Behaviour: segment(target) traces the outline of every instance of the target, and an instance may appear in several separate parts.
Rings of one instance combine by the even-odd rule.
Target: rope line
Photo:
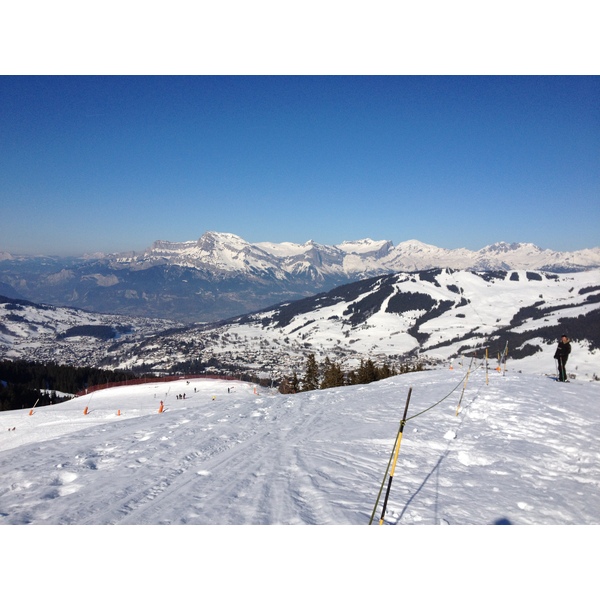
[[[471,369],[472,363],[467,372],[452,390],[441,399],[425,409],[409,417],[406,416],[408,408],[408,403],[412,390],[410,389],[403,417],[400,422],[399,428],[386,469],[372,513],[368,524],[371,525],[381,498],[381,495],[393,460],[394,464],[388,483],[388,486],[380,520],[380,525],[383,523],[387,501],[390,491],[396,461],[398,457],[399,445],[402,438],[403,429],[407,422],[418,417],[431,410],[447,399],[464,383],[465,388]],[[474,370],[482,368],[484,362],[481,362]]]
[[[407,418],[406,421],[408,421],[420,416],[425,413],[434,408],[440,404],[453,394],[460,386],[465,381],[469,374],[468,371],[461,380],[457,384],[448,394],[438,401],[429,407],[412,416]],[[482,367],[480,365],[477,369]]]

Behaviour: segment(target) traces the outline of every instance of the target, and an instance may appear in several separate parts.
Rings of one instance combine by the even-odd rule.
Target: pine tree
[[[380,380],[388,378],[392,376],[396,375],[395,369],[391,368],[386,364],[383,365],[383,366],[377,369],[377,374],[378,380]]]
[[[291,390],[291,385],[290,381],[287,377],[283,377],[283,378],[278,387],[278,390],[280,394],[288,394],[292,393]]]
[[[300,391],[300,382],[297,373],[294,371],[293,373],[292,382],[291,382],[293,393],[296,393]]]
[[[353,370],[346,374],[346,381],[347,385],[352,386],[357,384],[357,371]]]
[[[300,391],[299,381],[296,372],[294,372],[292,378],[284,377],[278,389],[281,394],[291,394],[296,393]]]
[[[319,369],[315,357],[315,355],[311,353],[307,358],[306,369],[304,377],[302,381],[302,391],[308,391],[315,390],[319,388]]]
[[[327,356],[324,361],[322,372],[323,372],[320,388],[324,389],[343,386],[345,384],[344,375],[339,364],[331,361]]]
[[[361,359],[361,363],[356,376],[356,383],[361,384],[365,384],[373,382],[378,380],[378,376],[377,371],[374,364],[370,358],[365,361]]]

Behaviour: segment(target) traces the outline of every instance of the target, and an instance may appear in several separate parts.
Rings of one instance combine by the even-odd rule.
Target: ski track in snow
[[[488,385],[481,369],[472,373],[456,415],[465,372],[439,370],[399,376],[373,384],[283,396],[239,382],[230,395],[225,389],[231,383],[206,380],[112,390],[37,410],[31,417],[26,410],[0,414],[0,524],[368,524],[382,484],[409,388],[414,388],[384,522],[388,524],[490,524],[503,521],[518,524],[600,524],[600,444],[594,434],[598,430],[600,389],[596,383],[560,385],[547,378],[491,373]],[[456,388],[441,405],[411,418]],[[174,400],[178,385],[191,396],[186,400]],[[86,426],[81,411],[89,402],[91,425]],[[157,414],[159,398],[165,398],[166,412]],[[117,406],[123,409],[123,417],[115,417]],[[382,503],[374,514],[378,522]],[[23,446],[15,441],[23,434]]]

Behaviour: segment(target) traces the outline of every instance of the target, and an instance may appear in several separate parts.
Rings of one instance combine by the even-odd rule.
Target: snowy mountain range
[[[0,295],[43,303],[71,306],[97,312],[169,319],[186,322],[213,321],[255,311],[279,302],[307,297],[347,283],[385,274],[441,268],[476,270],[537,270],[557,273],[582,271],[600,268],[600,247],[572,252],[547,251],[528,243],[497,243],[476,251],[461,249],[447,250],[412,240],[394,246],[392,242],[367,239],[326,246],[310,240],[304,244],[263,242],[251,244],[235,234],[207,232],[196,241],[180,242],[157,241],[144,251],[70,258],[14,256],[0,252]]]
[[[555,272],[583,270],[600,267],[600,248],[570,252],[544,250],[530,243],[497,243],[476,251],[464,249],[446,250],[414,240],[405,241],[396,246],[389,240],[377,241],[369,239],[347,242],[332,246],[319,244],[311,240],[304,244],[263,242],[251,244],[235,234],[207,232],[197,241],[178,243],[158,241],[142,253],[129,253],[112,257],[118,264],[128,264],[131,268],[140,269],[159,264],[198,268],[210,267],[216,271],[261,274],[273,276],[278,279],[301,275],[314,280],[322,280],[331,275],[360,278],[398,271],[415,271],[443,267],[480,270],[533,269]]]

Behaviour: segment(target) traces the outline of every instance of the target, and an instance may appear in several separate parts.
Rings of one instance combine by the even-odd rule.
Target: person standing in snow
[[[566,335],[562,335],[555,353],[554,357],[557,361],[558,365],[558,380],[562,382],[567,382],[566,364],[571,351],[571,347],[569,339]]]

